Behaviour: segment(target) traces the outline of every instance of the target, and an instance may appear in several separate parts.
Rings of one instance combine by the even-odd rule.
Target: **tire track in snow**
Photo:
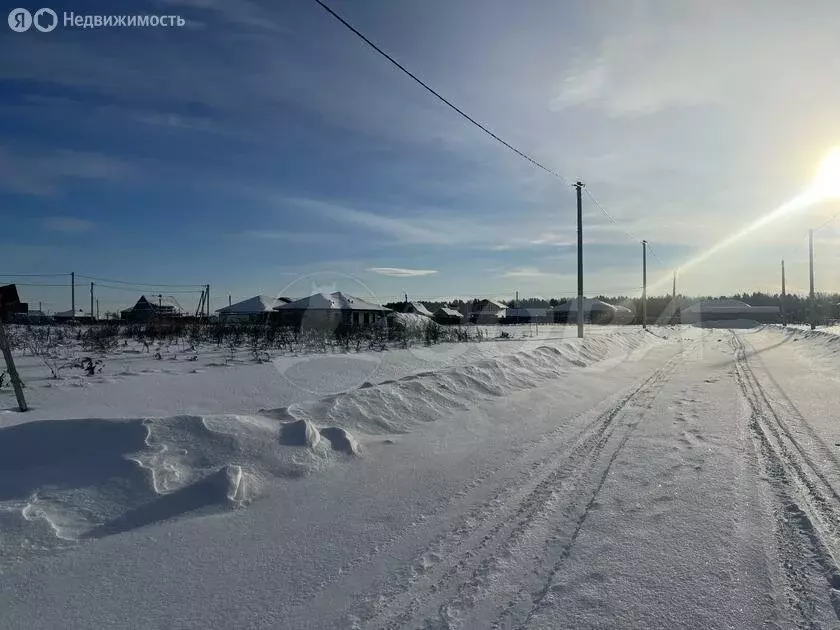
[[[638,422],[617,422],[631,405],[648,408],[655,399],[659,385],[686,353],[682,350],[595,418],[577,436],[572,447],[564,457],[551,454],[530,465],[531,479],[516,487],[505,487],[490,498],[459,516],[459,525],[438,537],[416,560],[423,571],[385,589],[372,614],[351,617],[365,628],[402,628],[419,624],[425,627],[454,627],[479,604],[489,604],[489,617],[497,616],[497,625],[526,599],[526,610],[537,609],[563,559],[569,552],[616,458]],[[517,581],[518,592],[501,592],[502,602],[493,596],[500,577],[514,574],[523,581],[533,581],[534,571],[548,576],[547,581],[534,597]],[[534,559],[535,565],[522,564],[525,556]],[[548,558],[556,558],[560,558],[548,568]],[[612,448],[604,452],[610,440],[614,442]]]
[[[795,438],[788,425],[789,420],[805,420],[787,396],[783,404],[771,403],[770,397],[751,367],[743,340],[733,331],[732,342],[736,354],[735,371],[736,380],[750,410],[749,426],[761,465],[769,478],[778,503],[774,508],[776,519],[776,539],[783,577],[788,589],[788,606],[795,619],[796,626],[802,628],[821,628],[824,620],[820,618],[820,603],[827,603],[836,618],[840,620],[840,572],[837,559],[840,555],[840,496],[822,471]],[[811,579],[815,574],[824,576],[825,591],[815,592],[817,582]]]
[[[588,500],[574,523],[574,529],[548,572],[545,576],[541,587],[534,595],[531,603],[521,622],[515,625],[518,630],[522,630],[543,610],[547,607],[547,601],[556,577],[571,553],[578,536],[593,508],[597,503],[597,498],[608,477],[613,465],[634,431],[644,418],[644,413],[651,408],[659,393],[658,387],[672,376],[675,365],[683,361],[689,350],[693,349],[693,344],[664,364],[659,370],[654,382],[644,390],[644,396],[635,401],[640,410],[635,420],[625,424],[625,430],[618,439],[618,443],[611,452],[600,474],[594,476],[597,480],[595,487],[589,490],[585,487],[580,487],[580,494]],[[505,627],[504,622],[510,618],[516,603],[513,599],[498,615],[491,626],[494,630]],[[592,472],[597,473],[593,466]]]

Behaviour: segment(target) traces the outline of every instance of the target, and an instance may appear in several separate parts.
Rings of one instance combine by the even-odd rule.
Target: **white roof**
[[[508,307],[506,305],[498,301],[490,299],[482,299],[478,301],[478,304],[471,304],[471,308],[475,308],[476,306],[481,307],[481,305],[487,307],[489,306],[496,307],[499,309],[504,309]]]
[[[276,297],[265,295],[258,295],[223,308],[217,309],[216,312],[222,314],[242,314],[271,312],[276,307],[285,303]]]
[[[309,310],[335,310],[339,311],[348,310],[389,312],[390,310],[380,305],[371,303],[356,297],[343,294],[342,292],[327,293],[317,293],[308,297],[297,300],[287,304],[281,304],[275,307],[274,310],[282,311]]]
[[[550,311],[550,308],[534,307],[507,307],[503,314],[506,317],[524,317],[547,316]]]
[[[620,309],[629,310],[596,299],[584,298],[583,301],[583,309],[586,311],[593,310],[608,310],[617,311]],[[578,303],[578,299],[574,298],[564,303],[558,305],[554,307],[554,311],[559,312],[577,312]]]
[[[411,302],[410,304],[412,308],[415,313],[429,317],[432,317],[433,315],[426,307],[425,305],[419,302]]]
[[[446,307],[440,307],[435,313],[450,317],[456,317],[460,319],[463,318],[463,314],[460,312],[454,309]]]

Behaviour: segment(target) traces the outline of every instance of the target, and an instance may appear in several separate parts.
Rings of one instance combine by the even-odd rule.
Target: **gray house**
[[[632,322],[634,317],[633,311],[623,306],[610,304],[600,300],[583,298],[583,318],[585,323],[600,324],[628,324]],[[552,310],[552,320],[556,323],[576,324],[578,316],[578,300],[576,298],[555,306]]]
[[[778,306],[752,306],[737,300],[708,300],[695,303],[680,311],[680,322],[685,323],[700,324],[712,322],[738,322],[744,325],[756,325],[762,323],[774,323],[781,322],[781,313]]]
[[[370,326],[392,311],[383,306],[366,301],[360,298],[344,294],[339,291],[331,293],[317,293],[308,297],[273,307],[277,318],[282,324],[306,328],[336,328],[340,326]]]
[[[290,303],[292,299],[280,296],[257,295],[253,297],[216,310],[221,321],[267,321],[269,317],[275,313],[274,309],[279,306]]]
[[[464,315],[458,310],[447,307],[439,307],[433,314],[433,318],[437,323],[446,325],[459,324],[463,321]]]

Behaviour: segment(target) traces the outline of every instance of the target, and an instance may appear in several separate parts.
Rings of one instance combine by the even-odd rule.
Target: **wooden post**
[[[642,243],[643,281],[642,304],[642,326],[643,330],[647,330],[647,284],[646,261],[646,255],[647,247],[646,240],[643,240]]]
[[[816,323],[816,309],[814,283],[814,267],[813,244],[813,236],[814,230],[809,230],[809,279],[810,287],[809,291],[810,321],[810,329],[815,331]]]
[[[577,210],[577,338],[583,338],[584,334],[584,314],[583,310],[584,306],[583,265],[583,237],[582,214],[582,190],[584,186],[583,182],[577,181],[575,185],[576,190]]]
[[[0,349],[4,357],[17,400],[20,411],[25,412],[28,408],[23,391],[23,387],[16,369],[13,358],[10,346],[2,320],[0,320]]]

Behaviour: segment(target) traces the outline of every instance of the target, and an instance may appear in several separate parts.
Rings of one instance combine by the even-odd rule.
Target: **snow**
[[[14,413],[7,389],[0,392],[0,495],[0,626],[36,628],[136,627],[399,628],[662,628],[835,627],[840,541],[840,429],[829,411],[837,402],[837,335],[771,327],[734,330],[679,327],[587,327],[585,340],[574,339],[575,327],[521,326],[512,339],[334,355],[273,357],[270,362],[226,361],[205,348],[196,362],[129,353],[107,359],[104,374],[51,381],[32,357],[19,357],[33,407],[31,414]]]
[[[266,295],[259,295],[216,310],[216,312],[223,315],[228,314],[255,314],[272,312],[276,307],[286,303],[277,297]]]
[[[389,310],[380,305],[371,303],[357,297],[346,295],[341,292],[334,292],[332,293],[317,293],[308,297],[275,307],[275,310],[285,310],[289,311],[300,310],[355,310],[378,311],[385,312]]]

